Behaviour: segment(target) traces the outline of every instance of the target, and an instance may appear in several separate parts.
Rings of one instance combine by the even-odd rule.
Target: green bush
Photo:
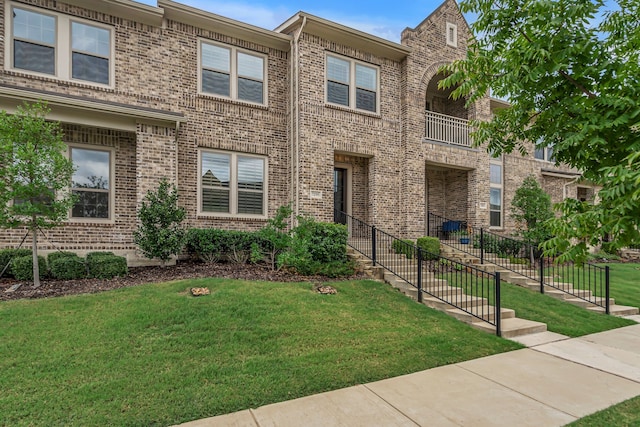
[[[49,258],[49,265],[52,278],[67,280],[80,279],[86,277],[87,269],[84,259],[74,254],[71,255],[54,257],[52,260],[50,255]]]
[[[33,256],[31,253],[30,255],[13,257],[11,266],[14,277],[19,280],[33,280]],[[38,263],[40,279],[46,277],[47,267],[46,259],[42,256],[38,256]]]
[[[417,239],[416,245],[423,250],[423,255],[424,259],[431,260],[435,260],[439,258],[441,249],[440,244],[440,240],[435,237],[425,236]]]
[[[223,252],[224,231],[217,229],[191,229],[187,231],[186,245],[187,249],[190,253],[194,254],[202,261],[208,263],[213,263],[217,262],[222,258]]]
[[[12,265],[12,259],[16,257],[32,256],[31,250],[27,249],[4,249],[0,251],[0,273],[7,266],[4,276],[13,276]]]
[[[117,256],[110,252],[92,252],[87,254],[86,263],[88,274],[88,276],[93,278],[108,279],[118,276],[125,276],[128,272],[126,258]]]
[[[292,232],[292,240],[289,249],[278,256],[278,265],[291,268],[304,275],[321,274],[335,277],[354,274],[354,265],[348,261],[346,251],[348,235],[348,231],[345,225],[339,224],[318,222],[310,217],[298,217],[299,224]]]
[[[393,240],[392,247],[393,251],[397,254],[404,254],[408,259],[412,259],[414,255],[415,249],[413,240],[408,239],[404,239],[400,240]]]
[[[47,261],[51,269],[51,267],[52,263],[56,260],[61,258],[78,256],[75,253],[66,251],[57,251],[50,253],[47,257]]]

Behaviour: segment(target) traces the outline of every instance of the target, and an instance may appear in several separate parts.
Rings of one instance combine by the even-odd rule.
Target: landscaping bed
[[[91,279],[65,280],[43,279],[40,287],[35,289],[31,283],[10,278],[0,278],[0,301],[20,299],[31,299],[100,292],[143,284],[195,278],[211,277],[265,281],[290,282],[324,281],[333,280],[323,276],[302,276],[288,270],[275,271],[264,265],[221,263],[205,263],[190,261],[183,261],[173,266],[159,267],[161,266],[131,268],[126,276],[109,279]],[[12,292],[5,292],[15,284],[22,284],[19,288]],[[357,274],[352,278],[364,278],[363,274]]]

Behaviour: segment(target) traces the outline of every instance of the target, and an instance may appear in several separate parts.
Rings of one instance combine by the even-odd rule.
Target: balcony
[[[425,111],[425,139],[443,143],[468,147],[471,147],[470,128],[468,120],[430,111]]]

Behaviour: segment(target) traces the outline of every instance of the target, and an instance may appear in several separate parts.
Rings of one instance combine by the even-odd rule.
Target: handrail
[[[380,266],[394,275],[416,291],[418,301],[422,303],[425,297],[432,298],[449,305],[495,327],[497,336],[501,336],[500,321],[501,311],[500,296],[500,274],[488,273],[475,266],[465,264],[425,250],[408,241],[400,239],[341,211],[335,211],[334,220],[347,225],[349,232],[348,245],[364,256],[372,260],[374,266]]]
[[[449,219],[429,212],[427,220],[427,235],[439,237],[442,244],[480,259],[480,264],[491,264],[516,273],[540,284],[539,288],[541,293],[545,293],[545,287],[559,290],[575,298],[580,299],[601,307],[609,314],[610,308],[609,298],[605,296],[609,294],[609,270],[589,263],[580,266],[573,263],[557,264],[554,258],[543,255],[541,250],[527,242],[507,237],[486,229],[467,225],[466,221]],[[462,233],[466,233],[468,240],[465,244],[457,237]],[[455,224],[460,224],[456,229]]]

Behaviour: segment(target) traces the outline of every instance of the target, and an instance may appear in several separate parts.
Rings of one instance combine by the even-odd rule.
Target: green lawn
[[[625,427],[640,426],[640,395],[614,406],[603,410],[591,415],[578,420],[568,425],[571,427],[601,427],[606,426]]]
[[[97,294],[40,300],[0,302],[0,425],[137,425],[169,425],[381,379],[520,348],[517,344],[473,329],[445,315],[415,303],[384,284],[370,281],[335,282],[339,294],[327,297],[313,292],[310,283],[289,284],[207,279],[140,286]],[[195,299],[185,292],[189,287],[208,286],[213,294]]]
[[[640,264],[636,263],[610,263],[610,269],[611,297],[615,299],[617,304],[626,305],[636,307],[640,307]],[[604,264],[599,264],[603,266]]]
[[[572,337],[580,336],[635,324],[632,320],[596,313],[526,288],[503,282],[501,286],[501,299],[502,307],[515,310],[516,317],[546,323],[548,330]],[[443,275],[451,286],[456,286],[456,282],[464,284],[465,293],[486,297],[487,295],[480,295],[475,289],[489,290],[489,296],[493,301],[493,280],[474,277],[470,273],[458,272]],[[628,291],[612,281],[611,287],[613,296],[615,291],[622,294]],[[481,281],[484,285],[480,286]]]

